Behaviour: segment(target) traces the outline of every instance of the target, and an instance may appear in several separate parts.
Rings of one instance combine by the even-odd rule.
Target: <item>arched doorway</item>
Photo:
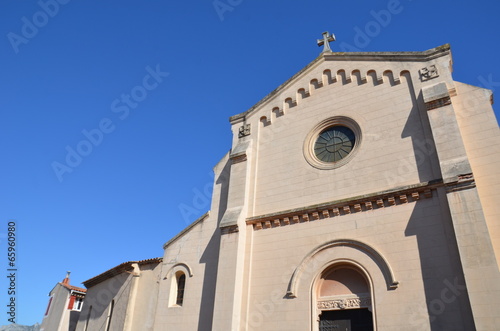
[[[319,324],[319,331],[374,331],[373,327],[372,304],[370,286],[364,274],[356,267],[349,265],[335,265],[324,270],[321,274],[316,287],[316,310],[319,316],[318,320]]]

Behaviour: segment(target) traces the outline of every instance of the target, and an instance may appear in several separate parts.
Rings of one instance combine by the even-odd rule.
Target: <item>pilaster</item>
[[[448,202],[460,257],[475,324],[477,330],[491,330],[495,328],[496,313],[492,307],[497,307],[500,302],[500,276],[497,265],[489,231],[469,161],[460,131],[450,94],[446,83],[442,82],[422,89],[422,94],[435,143],[443,180],[446,186],[446,195]]]
[[[242,312],[245,308],[246,288],[247,290],[245,273],[248,266],[245,259],[247,245],[246,216],[248,212],[248,204],[247,200],[249,188],[249,178],[251,171],[250,161],[252,141],[240,132],[240,138],[230,154],[231,166],[227,208],[220,223],[221,239],[218,271],[217,275],[218,279],[215,296],[214,316],[212,330],[239,330],[242,323]]]

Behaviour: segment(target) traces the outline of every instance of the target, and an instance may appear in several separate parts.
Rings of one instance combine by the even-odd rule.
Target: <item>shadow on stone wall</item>
[[[431,199],[418,200],[415,205],[405,231],[405,236],[416,236],[420,260],[420,264],[427,307],[409,312],[409,328],[417,330],[427,329],[429,324],[432,331],[451,330],[475,330],[471,308],[466,288],[454,230],[444,187],[432,191],[433,195]],[[416,96],[410,75],[405,73],[406,79],[413,105],[401,137],[412,139],[414,159],[412,154],[407,160],[399,161],[405,163],[405,167],[398,167],[398,169],[407,167],[411,170],[417,170],[421,183],[433,180],[441,180],[441,173],[439,169],[439,161],[434,142],[431,136],[430,127],[422,95]]]
[[[227,208],[227,200],[229,187],[230,167],[230,160],[228,160],[221,173],[216,180],[216,185],[220,185],[220,197],[218,209],[217,222],[214,232],[199,262],[205,264],[205,269],[202,294],[200,306],[200,313],[197,331],[210,331],[212,328],[215,300],[215,292],[216,288],[219,259],[219,255],[221,236],[219,225]]]
[[[420,260],[420,264],[427,308],[411,312],[409,321],[415,329],[424,329],[430,324],[432,331],[451,330],[475,330],[471,308],[466,288],[454,232],[451,222],[451,217],[439,203],[446,203],[446,199],[439,196],[445,194],[444,188],[437,192],[433,192],[433,198],[417,201],[405,231],[405,236],[416,236]]]

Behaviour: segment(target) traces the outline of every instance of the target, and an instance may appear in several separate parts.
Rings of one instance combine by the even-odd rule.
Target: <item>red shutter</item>
[[[53,298],[54,297],[50,297],[48,305],[46,310],[45,315],[46,316],[48,315],[51,304],[51,302]]]
[[[73,309],[74,303],[76,298],[75,296],[71,296],[70,299],[68,306],[68,309],[71,310]]]

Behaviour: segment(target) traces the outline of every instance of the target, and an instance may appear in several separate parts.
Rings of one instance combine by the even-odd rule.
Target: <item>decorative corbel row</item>
[[[475,181],[473,174],[464,174],[456,177],[458,178],[454,181],[446,183],[446,191],[447,193],[459,191],[467,189],[473,188],[476,186]]]
[[[425,106],[428,111],[446,106],[451,104],[451,100],[448,88],[447,89],[446,83],[442,82],[422,89],[422,93]]]
[[[358,213],[371,211],[375,209],[386,208],[418,201],[422,199],[427,199],[432,198],[434,189],[444,186],[443,182],[440,180],[435,182],[419,185],[414,185],[409,189],[395,190],[391,193],[386,192],[379,194],[365,195],[367,196],[353,198],[352,200],[344,199],[339,202],[326,203],[312,207],[307,207],[265,215],[248,218],[246,222],[253,225],[255,230],[266,229],[331,218]],[[457,181],[446,185],[449,190],[458,188],[474,180],[466,176]]]
[[[238,226],[236,225],[232,225],[234,226],[229,226],[221,228],[221,234],[229,234],[239,232]]]
[[[368,75],[374,86],[388,83],[392,86],[400,84],[400,76],[403,74],[395,75],[392,70],[387,70],[383,71],[371,69],[367,71],[356,69],[349,71],[339,68],[336,72],[329,69],[325,69],[320,78],[312,78],[306,87],[302,87],[298,89],[293,96],[288,96],[281,100],[281,104],[273,106],[271,112],[275,114],[275,118],[285,115],[288,110],[299,105],[301,101],[314,95],[315,91],[329,85],[338,84],[346,85],[354,82],[358,85],[363,85],[369,83]],[[261,116],[261,122],[264,127],[271,125],[272,116]],[[247,132],[245,127],[240,127],[240,138],[250,134],[249,127]]]

